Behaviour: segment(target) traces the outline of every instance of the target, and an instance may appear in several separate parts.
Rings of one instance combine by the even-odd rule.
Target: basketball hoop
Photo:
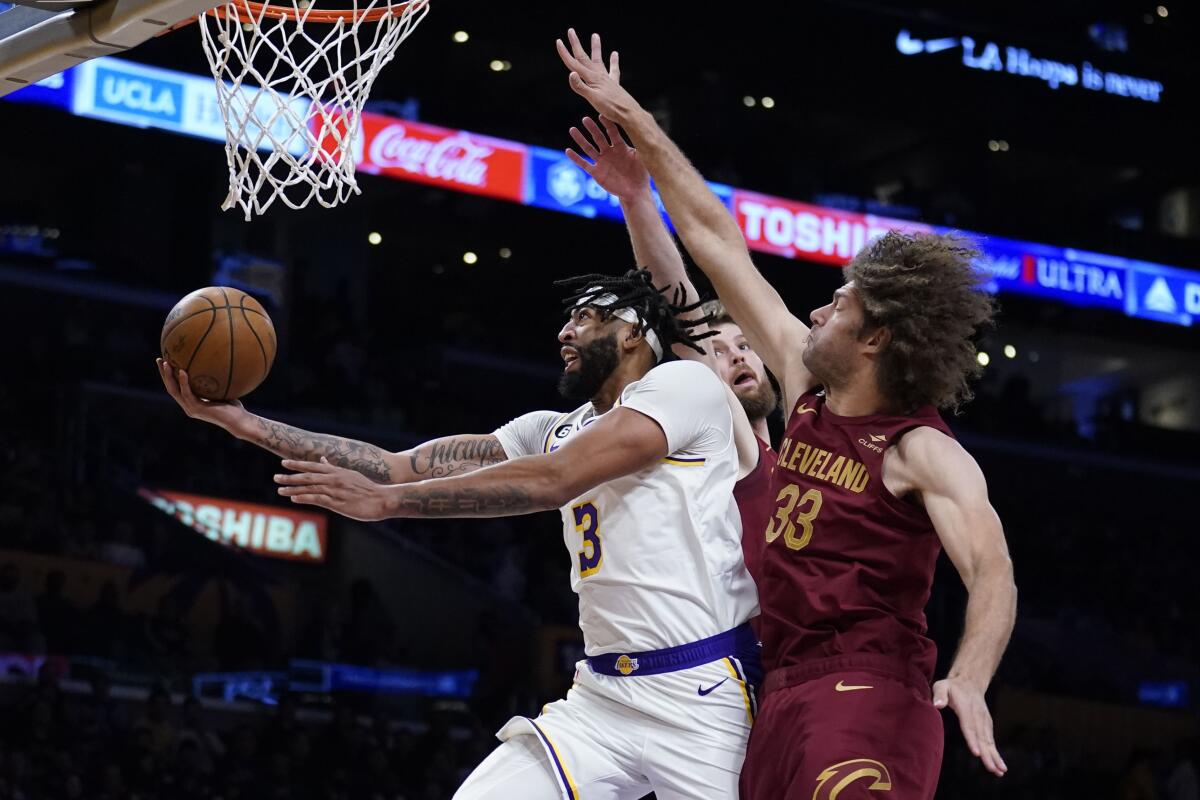
[[[291,0],[291,5],[275,5],[244,0],[232,0],[199,16],[203,47],[216,82],[218,104],[224,119],[230,191],[221,208],[225,210],[240,205],[247,221],[263,213],[278,199],[294,210],[315,202],[330,209],[361,192],[356,182],[354,144],[359,135],[362,110],[377,75],[428,12],[429,0],[351,0],[354,6],[344,10],[319,9],[309,0]]]

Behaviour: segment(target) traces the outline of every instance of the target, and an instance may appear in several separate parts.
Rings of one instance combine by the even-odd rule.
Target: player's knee
[[[558,800],[562,793],[542,748],[528,735],[516,736],[500,745],[472,772],[453,796],[453,800],[511,800],[516,797],[531,800]]]

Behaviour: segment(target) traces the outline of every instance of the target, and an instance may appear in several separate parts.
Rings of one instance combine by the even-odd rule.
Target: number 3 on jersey
[[[801,495],[799,486],[789,483],[782,489],[777,497],[779,505],[773,518],[769,520],[765,535],[767,543],[773,543],[782,532],[786,546],[794,550],[800,550],[807,546],[812,538],[814,522],[821,509],[823,497],[818,489],[809,489]],[[797,537],[797,523],[802,532]],[[797,511],[797,505],[802,508]]]
[[[582,534],[582,547],[578,554],[581,578],[585,578],[598,572],[602,564],[603,554],[600,536],[600,524],[598,511],[592,503],[588,502],[572,507],[575,529]]]

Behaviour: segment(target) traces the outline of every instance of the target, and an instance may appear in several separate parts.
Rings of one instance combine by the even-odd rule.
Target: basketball
[[[169,313],[163,325],[160,341],[162,357],[175,367],[187,371],[192,392],[205,399],[222,401],[240,398],[257,388],[266,377],[273,363],[277,341],[272,322],[261,304],[245,292],[227,287],[209,287],[194,291],[181,299]]]

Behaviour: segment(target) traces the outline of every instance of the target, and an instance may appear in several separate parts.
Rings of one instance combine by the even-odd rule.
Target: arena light
[[[511,258],[512,254],[512,249],[505,247],[499,248],[499,256],[503,259],[507,259]]]
[[[494,72],[499,72],[504,71],[505,67],[504,66],[505,62],[498,59],[493,59],[489,64],[489,68]]]
[[[755,98],[748,95],[743,97],[743,104],[747,107],[754,107],[757,102]]]
[[[478,257],[476,253],[468,251],[463,254],[462,258],[463,262],[469,265],[472,265],[478,262]]]
[[[1000,143],[996,140],[989,140],[987,144],[989,150],[993,152],[998,152],[1000,149]]]
[[[1012,359],[1016,357],[1017,352],[1015,346],[1008,344],[1004,346],[1003,351],[1004,354],[1007,358]]]
[[[371,245],[379,245],[382,241],[382,237],[380,233],[376,232],[370,232],[367,237],[368,241]]]
[[[1168,17],[1168,8],[1162,5],[1159,5],[1156,10],[1159,17],[1164,18]]]
[[[767,109],[771,109],[775,107],[775,102],[773,98],[769,96],[764,96],[761,101],[762,106]]]
[[[469,35],[466,31],[460,30],[454,33],[452,38],[454,42],[461,44],[467,42],[469,39]]]
[[[988,353],[983,351],[977,352],[977,362],[982,366],[986,367],[990,362],[990,357]]]

